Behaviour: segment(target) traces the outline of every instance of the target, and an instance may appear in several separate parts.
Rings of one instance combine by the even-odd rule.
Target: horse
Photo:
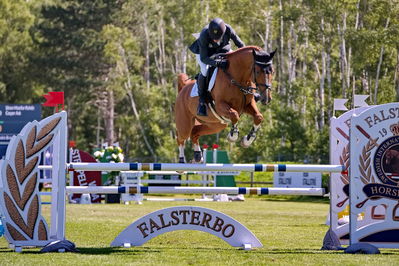
[[[399,173],[399,151],[398,151],[391,149],[389,150],[387,150],[385,154],[385,164],[391,168],[392,173],[398,175]]]
[[[199,145],[199,136],[215,134],[226,128],[228,123],[232,124],[231,129],[227,137],[230,142],[236,142],[239,137],[238,122],[242,113],[245,113],[253,117],[253,126],[249,133],[242,138],[241,145],[246,148],[250,146],[255,139],[257,133],[264,118],[257,107],[254,95],[257,94],[262,104],[268,104],[272,98],[271,89],[273,70],[272,59],[276,51],[269,53],[256,46],[247,46],[234,51],[219,56],[228,60],[229,64],[228,68],[224,70],[220,69],[218,70],[215,84],[210,93],[214,103],[214,108],[211,103],[207,104],[208,112],[208,116],[196,116],[199,97],[190,97],[191,90],[195,83],[195,80],[189,79],[187,75],[183,73],[178,75],[178,93],[175,104],[175,117],[177,141],[179,149],[179,163],[185,163],[184,147],[186,139],[190,138],[194,147],[194,162],[200,162],[203,160],[201,149]]]

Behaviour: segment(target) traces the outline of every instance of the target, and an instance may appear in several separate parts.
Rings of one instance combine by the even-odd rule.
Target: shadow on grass
[[[116,253],[125,254],[130,253],[134,254],[143,253],[150,253],[148,252],[155,253],[159,253],[160,251],[156,249],[148,248],[144,247],[140,248],[121,248],[103,247],[95,248],[81,247],[83,248],[77,247],[80,251],[80,254],[85,255],[99,255],[118,254]]]
[[[344,251],[314,249],[263,249],[265,248],[250,250],[237,249],[230,247],[222,248],[194,247],[196,248],[188,247],[172,247],[159,246],[155,247],[126,248],[104,247],[95,248],[85,247],[78,248],[80,252],[78,253],[72,253],[79,255],[111,255],[115,254],[128,255],[138,255],[148,253],[162,253],[165,251],[175,250],[177,251],[182,250],[187,251],[194,250],[197,252],[230,252],[235,249],[238,252],[259,254],[266,255],[294,255],[299,254],[303,255],[322,254],[330,255],[341,254],[345,254]],[[399,256],[399,250],[381,249],[381,252],[380,256],[387,256],[391,255],[395,256]],[[40,249],[23,249],[23,254],[31,254],[35,255],[40,254],[46,254],[40,252]],[[12,250],[4,247],[5,248],[0,248],[0,253],[16,253]]]
[[[98,255],[123,254],[133,254],[150,253],[148,252],[155,253],[159,253],[160,251],[156,249],[144,247],[145,248],[125,248],[105,247],[77,247],[77,249],[81,252],[72,253],[74,254],[87,255]],[[44,254],[46,253],[41,253],[39,248],[24,248],[22,252],[24,254]],[[0,254],[5,253],[16,253],[12,249],[4,247],[5,248],[0,248]],[[70,252],[66,252],[66,253],[71,254]]]
[[[297,202],[314,203],[329,204],[330,202],[328,197],[305,196],[304,196],[267,196],[267,198],[262,198],[259,200],[264,201],[269,201],[288,202]]]
[[[311,249],[288,249],[290,250],[284,249],[273,249],[269,250],[259,250],[258,252],[266,255],[266,254],[270,255],[277,254],[283,254],[287,255],[292,254],[309,254],[307,255],[314,254],[327,254],[325,255],[333,254],[333,255],[337,254],[354,255],[352,254],[347,254],[343,252],[345,251],[331,250]],[[381,249],[381,254],[377,254],[380,255],[393,255],[397,256],[399,255],[399,251],[387,250]],[[375,254],[362,254],[365,255],[377,255]]]
[[[139,252],[136,253],[155,252],[160,253],[164,251],[176,250],[188,250],[186,251],[193,250],[203,252],[230,252],[233,250],[237,251],[237,252],[262,254],[267,255],[280,255],[278,254],[288,255],[293,254],[291,255],[300,254],[304,255],[321,254],[331,255],[340,254],[345,254],[344,251],[332,250],[310,249],[300,249],[302,248],[294,249],[266,249],[262,248],[260,249],[246,250],[230,247],[223,248],[219,248],[211,247],[213,248],[203,247],[194,247],[196,248],[188,247],[172,247],[159,246],[155,247],[148,247],[144,250],[140,249],[134,249]],[[399,256],[399,250],[381,249],[381,255],[392,255]],[[126,252],[132,251],[132,249],[127,249]]]

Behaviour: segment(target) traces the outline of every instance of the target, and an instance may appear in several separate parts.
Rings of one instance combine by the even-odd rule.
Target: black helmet
[[[209,24],[208,30],[209,32],[209,36],[214,40],[219,40],[224,34],[226,30],[226,26],[223,20],[219,18],[214,18]]]

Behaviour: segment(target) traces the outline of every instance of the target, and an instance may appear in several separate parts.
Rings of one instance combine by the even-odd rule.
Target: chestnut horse
[[[241,114],[246,113],[252,116],[254,125],[249,133],[243,138],[241,143],[243,147],[249,147],[256,137],[257,132],[263,119],[262,115],[259,111],[256,104],[254,93],[259,93],[261,103],[266,104],[270,102],[271,98],[271,86],[273,70],[272,61],[275,51],[269,54],[258,47],[252,46],[247,46],[226,54],[220,55],[228,60],[229,66],[227,70],[218,70],[215,84],[211,92],[211,95],[214,102],[214,109],[208,103],[208,116],[196,116],[199,97],[191,97],[190,94],[195,81],[188,78],[187,74],[180,74],[178,77],[178,91],[179,91],[175,105],[175,119],[177,131],[177,143],[179,147],[179,163],[185,163],[184,148],[185,141],[190,137],[194,147],[194,159],[197,163],[202,161],[202,153],[199,144],[199,137],[205,135],[215,134],[226,128],[228,121],[233,125],[228,135],[228,140],[234,142],[238,140],[239,132],[237,124]]]

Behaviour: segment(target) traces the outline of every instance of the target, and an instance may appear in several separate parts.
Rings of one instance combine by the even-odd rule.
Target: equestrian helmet
[[[223,20],[219,18],[214,18],[209,24],[208,30],[209,32],[209,36],[214,40],[220,40],[224,34],[226,30],[226,26]]]

